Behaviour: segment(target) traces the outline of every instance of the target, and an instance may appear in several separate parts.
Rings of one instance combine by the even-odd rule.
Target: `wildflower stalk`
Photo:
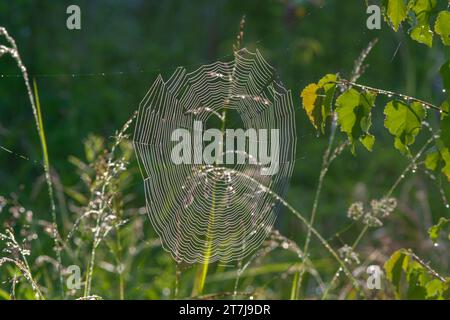
[[[265,192],[271,196],[283,206],[297,218],[302,223],[309,229],[311,230],[311,234],[315,236],[319,241],[338,263],[341,267],[344,273],[350,280],[355,289],[362,294],[365,294],[361,290],[360,285],[349,270],[343,261],[336,252],[331,246],[323,237],[309,222],[303,215],[278,194],[265,186],[256,180],[252,177],[247,175],[244,173],[231,169],[226,169],[235,174],[241,176],[247,179],[251,182],[259,186],[263,192]],[[219,169],[224,169],[222,168],[216,168]]]
[[[101,235],[101,224],[105,214],[109,207],[109,205],[106,193],[111,181],[114,177],[114,173],[109,172],[113,166],[115,152],[117,148],[126,136],[125,134],[137,115],[136,111],[132,116],[115,135],[115,140],[113,145],[107,156],[107,172],[100,177],[102,179],[100,193],[95,195],[100,201],[98,205],[97,216],[92,247],[88,263],[85,283],[84,298],[90,297],[91,293],[92,280],[95,262],[96,250],[98,246],[106,235],[106,233]]]
[[[384,196],[383,198],[387,198],[391,196],[394,191],[405,177],[408,172],[415,168],[417,160],[422,156],[425,151],[435,138],[433,134],[426,142],[418,152],[412,159],[397,179],[389,190]],[[329,285],[324,292],[321,299],[323,300],[327,298],[330,290],[333,288],[338,278],[340,272],[338,269],[335,273]],[[365,235],[369,229],[369,225],[367,223],[358,235],[356,239],[353,243],[351,247],[353,251],[354,251],[361,240]]]
[[[22,74],[26,88],[29,100],[31,105],[36,127],[40,140],[43,153],[43,161],[45,177],[50,201],[52,221],[52,235],[54,243],[54,248],[57,258],[59,279],[61,292],[63,297],[65,296],[64,289],[62,271],[62,263],[61,252],[59,242],[60,237],[58,229],[55,200],[50,170],[50,166],[48,154],[48,149],[46,141],[38,92],[36,82],[33,80],[34,94],[31,86],[27,70],[21,58],[18,48],[14,39],[8,33],[4,27],[0,27],[0,35],[4,36],[11,47],[0,46],[0,57],[2,53],[9,53],[16,62],[17,65]]]
[[[0,233],[0,239],[5,239],[11,243],[12,249],[17,250],[20,254],[21,260],[13,259],[5,257],[0,258],[0,266],[7,262],[12,264],[16,266],[21,272],[25,278],[30,284],[38,299],[45,300],[45,298],[40,289],[38,283],[34,279],[32,275],[31,269],[27,259],[24,250],[18,243],[12,231],[8,229],[6,231],[6,235]],[[13,289],[13,294],[15,291],[15,281],[16,276],[14,276]]]
[[[337,114],[334,112],[332,116],[331,128],[327,148],[323,156],[321,169],[317,188],[315,194],[309,223],[312,227],[314,224],[323,184],[325,177],[329,169],[331,162],[342,152],[344,145],[335,149],[335,153],[331,154],[331,150],[334,142],[337,126]],[[363,50],[355,61],[353,69],[351,73],[351,79],[352,83],[356,82],[364,72],[366,68],[364,62],[375,45],[379,41],[376,37],[374,40],[370,41],[366,48]],[[305,269],[303,267],[299,274],[294,276],[293,284],[291,292],[291,299],[295,300],[298,299],[298,295],[300,290]],[[309,228],[308,231],[304,247],[304,256],[307,257],[311,235],[311,231]]]

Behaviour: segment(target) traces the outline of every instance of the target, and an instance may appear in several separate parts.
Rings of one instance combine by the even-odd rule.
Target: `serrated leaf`
[[[317,84],[315,83],[309,85],[302,91],[301,95],[303,103],[303,107],[307,114],[310,121],[316,129],[320,128],[322,132],[324,132],[326,120],[331,114],[332,104],[336,87],[337,76],[333,74],[326,74]]]
[[[436,20],[434,29],[437,34],[440,35],[442,41],[445,46],[449,46],[450,44],[450,12],[446,11],[441,11],[438,15],[438,16]]]
[[[418,42],[426,45],[431,48],[432,47],[433,37],[433,33],[429,27],[430,26],[422,25],[418,25],[412,29],[410,35],[412,39]]]
[[[336,101],[336,111],[338,119],[338,123],[341,127],[341,131],[347,134],[349,140],[352,146],[352,152],[355,153],[355,143],[358,139],[369,151],[372,151],[372,147],[374,143],[375,139],[369,132],[371,125],[371,110],[374,104],[376,96],[375,94],[368,92],[363,92],[361,93],[356,90],[351,88],[338,97]]]
[[[360,138],[361,143],[365,146],[367,150],[372,151],[374,143],[375,143],[375,138],[374,136],[370,134],[366,134],[364,137]]]
[[[441,150],[441,155],[444,162],[445,163],[442,169],[442,172],[446,175],[449,182],[450,182],[450,150],[449,148],[445,148]]]
[[[386,106],[384,111],[385,117],[384,125],[395,138],[394,143],[395,148],[404,154],[410,154],[408,146],[414,143],[415,138],[420,131],[422,126],[422,122],[426,115],[426,110],[421,104],[414,102],[408,105],[403,102],[398,100],[394,100],[389,102]]]
[[[428,281],[427,276],[423,268],[415,261],[411,261],[411,265],[405,270],[407,275],[407,280],[408,284],[406,294],[406,298],[409,300],[421,300],[425,299],[427,295],[427,291],[425,285]]]
[[[439,280],[435,279],[426,284],[426,289],[427,293],[426,298],[429,299],[436,299],[443,294],[442,293],[442,292],[444,288],[444,283]]]
[[[407,7],[404,1],[405,0],[387,0],[387,10],[386,12],[388,17],[392,24],[394,30],[397,31],[401,23],[406,19],[407,15]]]
[[[444,175],[446,175],[448,180],[450,181],[450,149],[444,146],[442,139],[437,139],[436,144],[433,148],[433,150],[428,153],[425,160],[425,167],[430,170],[436,171],[440,170]]]
[[[386,274],[386,278],[393,286],[395,297],[399,299],[448,299],[449,291],[448,287],[450,283],[448,278],[444,281],[434,278],[425,267],[414,259],[411,252],[405,249],[401,249],[394,252],[384,265],[384,269]]]
[[[435,150],[427,154],[425,161],[425,167],[430,170],[434,171],[438,168],[439,164],[439,162],[441,159],[439,152],[440,151]]]
[[[316,105],[317,95],[317,91],[319,87],[316,83],[312,83],[305,87],[301,93],[302,100],[303,104],[302,105],[305,110],[310,121],[317,130],[318,127],[318,117]]]
[[[441,128],[440,137],[436,142],[435,150],[427,156],[425,163],[426,167],[431,170],[441,170],[443,174],[447,176],[448,181],[450,181],[450,121],[449,108],[450,104],[449,102],[450,98],[446,98],[448,100],[443,102],[440,108],[441,109],[440,130]],[[447,90],[447,96],[450,97],[450,59],[441,67],[440,71],[443,81],[444,88]]]
[[[437,224],[432,226],[428,230],[428,234],[431,240],[433,241],[437,241],[439,237],[441,232],[447,232],[447,237],[450,241],[450,232],[449,234],[450,228],[450,219],[445,218],[441,217]]]
[[[395,288],[395,292],[396,298],[400,298],[400,284],[402,276],[404,260],[409,258],[404,249],[400,249],[392,254],[390,258],[386,261],[384,265],[384,269],[386,274],[386,277]]]
[[[412,39],[424,44],[432,48],[433,37],[433,33],[430,27],[430,21],[432,13],[436,5],[436,0],[413,0],[410,5],[411,6],[411,10],[414,14],[415,18],[415,24],[412,29],[410,35]]]

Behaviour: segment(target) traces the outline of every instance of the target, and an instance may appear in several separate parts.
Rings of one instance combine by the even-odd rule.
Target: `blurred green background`
[[[24,62],[39,88],[51,164],[62,186],[75,186],[81,179],[67,159],[71,155],[84,159],[84,142],[91,133],[109,139],[133,113],[159,72],[166,78],[180,65],[192,70],[205,63],[232,59],[232,49],[242,15],[247,16],[243,46],[253,50],[257,47],[276,70],[285,87],[291,89],[297,110],[298,156],[287,199],[298,210],[309,216],[319,174],[322,154],[327,144],[327,137],[318,137],[301,107],[299,92],[307,85],[327,73],[339,73],[345,77],[350,74],[354,61],[371,39],[380,38],[367,60],[369,67],[359,82],[372,86],[408,94],[437,104],[444,100],[437,71],[446,58],[439,44],[430,49],[414,42],[402,30],[396,34],[383,21],[381,30],[367,30],[366,1],[344,0],[173,1],[116,0],[87,1],[16,0],[0,2],[0,22],[16,40]],[[0,195],[15,194],[24,206],[31,207],[37,216],[48,217],[48,200],[41,167],[33,162],[41,159],[41,150],[23,81],[13,60],[4,56],[0,61],[0,137],[0,145],[32,159],[28,161],[0,150]],[[392,138],[383,126],[382,104],[373,120],[373,132],[377,139],[372,154],[359,148],[355,157],[347,150],[330,168],[321,198],[316,226],[325,236],[330,238],[341,228],[349,224],[346,214],[348,206],[356,200],[368,201],[382,196],[394,182],[408,161],[392,147]],[[439,189],[421,172],[406,180],[396,194],[402,200],[400,209],[385,227],[374,232],[365,240],[368,250],[376,248],[387,254],[399,247],[411,247],[425,258],[438,261],[441,269],[448,270],[448,259],[440,256],[439,250],[431,250],[431,242],[426,240],[426,230],[438,217],[449,214],[440,200]],[[169,255],[160,250],[141,259],[140,268],[147,268],[151,274],[144,280],[150,288],[144,297],[163,297],[158,278],[164,271],[162,265],[173,270]],[[276,227],[286,236],[302,244],[306,230],[286,212],[280,212]],[[73,31],[66,28],[66,7],[71,4],[80,5],[82,29]],[[126,191],[135,195],[131,203],[136,207],[144,206],[143,185],[137,175]],[[275,285],[276,297],[286,297],[290,288],[290,281]],[[351,242],[358,230],[350,230],[339,239],[331,238],[332,243]],[[145,219],[146,238],[152,239],[156,237],[150,223]],[[130,290],[128,297],[142,297],[142,292],[135,288]],[[71,197],[65,197],[66,206],[70,207]],[[129,168],[137,169],[134,159]],[[431,115],[431,121],[436,120],[438,115]],[[425,137],[419,136],[417,146]],[[339,140],[346,138],[339,133]]]

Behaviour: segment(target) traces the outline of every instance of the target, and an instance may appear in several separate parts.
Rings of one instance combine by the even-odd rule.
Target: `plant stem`
[[[122,264],[122,251],[121,240],[119,230],[120,229],[116,227],[116,235],[117,255],[117,264],[119,269],[117,270],[119,274],[119,296],[120,300],[124,300],[125,295],[124,294],[124,287],[123,268],[124,268]]]
[[[316,229],[312,226],[310,224],[307,219],[303,217],[299,211],[298,211],[283,198],[275,192],[265,186],[256,180],[252,177],[244,173],[231,169],[227,169],[232,172],[232,173],[245,178],[259,186],[262,190],[272,196],[275,200],[279,202],[290,212],[300,220],[307,228],[311,230],[312,235],[314,235],[325,248],[335,259],[339,264],[344,272],[348,277],[351,281],[353,286],[360,292],[363,294],[365,293],[360,290],[360,285],[354,277],[340,257],[330,245]]]
[[[316,215],[323,184],[324,180],[329,168],[331,151],[335,137],[337,124],[337,119],[336,114],[333,114],[332,117],[331,132],[328,141],[328,145],[326,150],[323,156],[321,169],[318,182],[318,185],[315,193],[313,205],[309,223],[312,227],[314,224]],[[293,282],[293,288],[295,283],[295,293],[294,296],[291,292],[291,299],[296,300],[298,299],[299,293],[301,286],[305,270],[303,267],[302,270],[296,272]],[[311,235],[311,229],[308,229],[308,231],[303,251],[304,253],[304,258],[307,257]]]
[[[52,233],[54,244],[54,249],[56,254],[58,265],[58,270],[60,286],[62,297],[65,295],[62,273],[62,261],[59,242],[60,237],[57,222],[55,201],[49,163],[48,151],[42,117],[36,81],[33,81],[34,91],[34,96],[31,86],[27,70],[21,58],[18,48],[14,39],[8,33],[4,27],[0,27],[0,35],[4,36],[11,47],[0,46],[1,52],[8,52],[16,62],[18,67],[22,74],[26,88],[28,97],[31,105],[36,127],[42,148],[43,156],[44,173],[50,201],[52,221]]]
[[[398,186],[405,177],[408,172],[414,167],[417,160],[421,157],[423,153],[430,144],[434,139],[434,135],[426,141],[426,142],[419,151],[412,159],[406,168],[402,172],[401,174],[389,190],[384,196],[386,198],[391,196],[393,192]],[[323,300],[327,298],[329,292],[336,282],[338,277],[339,271],[335,272],[335,273],[333,278],[323,294],[321,299]],[[366,224],[357,237],[352,246],[352,250],[356,250],[355,249],[370,227]]]
[[[440,113],[444,113],[448,114],[448,112],[435,105],[417,98],[398,93],[382,89],[380,89],[364,85],[358,84],[348,80],[344,79],[340,79],[335,83],[343,85],[347,87],[352,86],[356,87],[360,89],[372,92],[390,97],[397,97],[406,101],[416,102],[429,109],[433,109],[439,111]]]

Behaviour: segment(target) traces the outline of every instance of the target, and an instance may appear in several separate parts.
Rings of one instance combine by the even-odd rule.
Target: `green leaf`
[[[405,0],[387,0],[387,15],[392,24],[394,30],[397,31],[401,23],[406,19],[407,15],[407,7],[404,1]]]
[[[440,126],[441,131],[440,134],[440,139],[436,139],[436,144],[433,151],[428,154],[425,160],[425,167],[435,171],[440,170],[443,174],[447,176],[448,181],[450,181],[450,117],[449,113],[450,105],[450,98],[448,98],[440,107],[442,111],[441,113]],[[443,81],[444,88],[446,88],[448,97],[450,96],[449,92],[450,90],[450,59],[441,67],[440,71]]]
[[[326,120],[331,114],[333,100],[336,87],[337,75],[333,74],[326,74],[317,84],[313,83],[309,85],[302,91],[301,95],[304,108],[310,121],[316,129],[320,128],[323,133],[325,129]]]
[[[433,33],[430,27],[430,21],[432,12],[436,5],[436,0],[413,0],[412,3],[411,9],[415,16],[416,23],[411,31],[410,35],[412,39],[424,44],[432,48],[433,37]]]
[[[395,297],[398,299],[448,299],[449,291],[449,280],[443,281],[432,276],[424,266],[413,258],[413,253],[405,249],[400,249],[392,254],[390,258],[385,262],[384,267],[386,278],[393,286]]]
[[[438,16],[436,20],[434,29],[437,34],[440,35],[442,41],[445,46],[449,46],[450,44],[450,12],[446,11],[441,11],[438,15]]]
[[[402,276],[403,264],[405,259],[409,258],[409,254],[408,256],[405,249],[400,249],[392,254],[390,258],[386,261],[384,265],[384,269],[386,274],[386,277],[395,288],[395,292],[396,298],[400,298],[400,284]]]
[[[338,122],[341,128],[341,131],[347,134],[349,140],[352,146],[352,152],[355,153],[355,141],[359,140],[366,148],[367,150],[372,151],[372,149],[375,139],[369,132],[371,125],[371,109],[374,104],[376,96],[375,94],[368,92],[363,92],[361,93],[352,88],[338,97],[336,101],[336,111],[338,118]]]
[[[384,110],[385,118],[384,125],[395,138],[394,147],[404,154],[410,154],[408,146],[414,143],[416,137],[422,126],[422,122],[426,115],[426,110],[421,104],[414,102],[408,105],[399,100],[389,101]]]
[[[441,217],[437,224],[429,228],[428,232],[429,236],[432,241],[437,241],[441,232],[447,232],[447,237],[450,241],[450,219],[445,218]]]
[[[406,294],[406,298],[409,300],[419,300],[425,299],[427,295],[427,291],[425,285],[428,281],[427,276],[424,269],[418,263],[411,260],[410,258],[410,263],[409,268],[405,270],[407,274],[407,280],[408,284]]]
[[[317,130],[318,126],[320,113],[318,113],[318,109],[316,108],[317,92],[319,88],[319,87],[316,83],[312,83],[305,87],[301,93],[302,100],[302,104],[304,109],[305,110],[310,121]]]
[[[436,144],[433,148],[427,155],[425,161],[425,165],[427,169],[431,170],[436,171],[440,170],[443,174],[447,176],[447,177],[450,182],[450,149],[444,146],[442,139],[437,139]]]
[[[430,281],[425,285],[427,293],[427,299],[444,300],[448,300],[450,296],[450,278],[446,278],[445,282],[439,281],[441,280],[435,279]]]
[[[442,169],[442,172],[447,176],[449,183],[450,181],[450,149],[448,148],[443,148],[441,151],[441,155],[443,160],[445,164]]]
[[[424,163],[426,168],[433,171],[437,170],[439,163],[441,159],[439,152],[436,149],[427,154],[425,161],[425,163]]]

